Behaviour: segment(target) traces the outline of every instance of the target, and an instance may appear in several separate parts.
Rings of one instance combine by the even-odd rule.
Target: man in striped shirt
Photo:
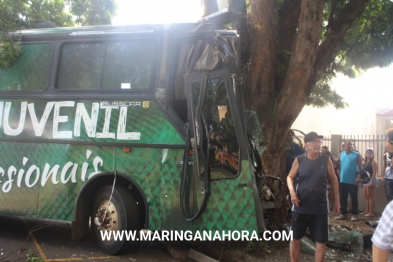
[[[393,222],[392,224],[393,218],[393,201],[390,201],[383,212],[382,216],[374,233],[372,239],[373,244],[372,251],[372,255],[373,261],[378,262],[384,262],[388,261],[389,251],[393,249]]]

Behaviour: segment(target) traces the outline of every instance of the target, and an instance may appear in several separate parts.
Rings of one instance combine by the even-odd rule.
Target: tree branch
[[[282,89],[278,97],[278,110],[277,114],[280,115],[280,121],[276,126],[288,130],[292,123],[297,117],[307,100],[309,96],[305,96],[308,82],[312,74],[312,71],[316,56],[319,41],[320,41],[322,18],[324,4],[324,0],[303,0],[301,4],[301,13],[299,18],[298,31],[294,45],[294,50],[291,56],[287,72],[284,81]],[[289,106],[292,110],[287,110]]]
[[[334,60],[340,50],[345,36],[348,30],[354,21],[364,12],[369,0],[351,0],[346,6],[336,17],[336,19],[333,19],[327,30],[325,38],[319,47],[317,53],[316,60],[311,78],[309,80],[307,87],[306,92],[309,97],[318,80]]]

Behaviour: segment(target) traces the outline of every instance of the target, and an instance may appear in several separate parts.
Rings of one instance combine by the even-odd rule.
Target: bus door
[[[228,70],[222,70],[215,72],[206,72],[186,76],[186,90],[188,110],[188,124],[187,145],[186,150],[189,154],[184,161],[189,165],[184,165],[188,172],[185,176],[190,180],[182,179],[193,185],[188,187],[196,190],[190,190],[188,194],[193,196],[193,201],[187,201],[193,204],[193,209],[189,207],[187,208],[194,216],[185,215],[190,219],[196,216],[195,219],[202,213],[208,201],[210,188],[209,184],[212,179],[217,181],[236,178],[239,174],[240,166],[240,146],[241,136],[237,135],[241,132],[241,126],[235,127],[234,114],[236,110],[234,107],[236,100],[234,96],[231,80]]]
[[[255,178],[255,169],[251,166],[250,149],[249,143],[245,135],[245,120],[242,109],[241,93],[234,84],[238,70],[236,47],[237,35],[230,32],[224,35],[219,32],[214,31],[214,44],[207,37],[202,40],[194,39],[180,39],[176,49],[181,51],[177,58],[171,104],[172,108],[186,128],[186,144],[183,160],[183,169],[181,181],[180,205],[185,221],[193,221],[192,227],[196,229],[218,230],[225,229],[264,230],[264,221]]]

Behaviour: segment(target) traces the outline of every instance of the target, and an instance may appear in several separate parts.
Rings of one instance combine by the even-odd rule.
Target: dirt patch
[[[370,235],[374,233],[375,229],[369,225],[366,224],[366,222],[379,220],[380,216],[370,217],[365,217],[361,215],[357,216],[358,220],[356,221],[352,221],[350,220],[351,214],[347,215],[348,219],[346,220],[335,220],[335,214],[331,213],[330,212],[329,219],[329,225],[332,226],[338,225],[345,228],[345,227],[356,231],[364,234],[365,235]]]
[[[276,242],[272,241],[262,242],[242,242],[213,243],[198,245],[193,245],[192,248],[214,259],[224,262],[257,262],[261,261],[274,262],[290,262],[289,251],[289,242]],[[314,261],[314,256],[303,252],[300,256],[300,261],[303,262]]]

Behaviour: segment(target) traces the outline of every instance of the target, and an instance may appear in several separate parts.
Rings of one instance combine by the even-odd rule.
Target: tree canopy
[[[94,25],[110,24],[113,16],[116,10],[116,5],[115,0],[24,0],[0,0],[0,66],[8,67],[14,60],[19,55],[20,49],[17,42],[11,40],[7,34],[8,32],[30,28],[35,28],[55,26]]]

